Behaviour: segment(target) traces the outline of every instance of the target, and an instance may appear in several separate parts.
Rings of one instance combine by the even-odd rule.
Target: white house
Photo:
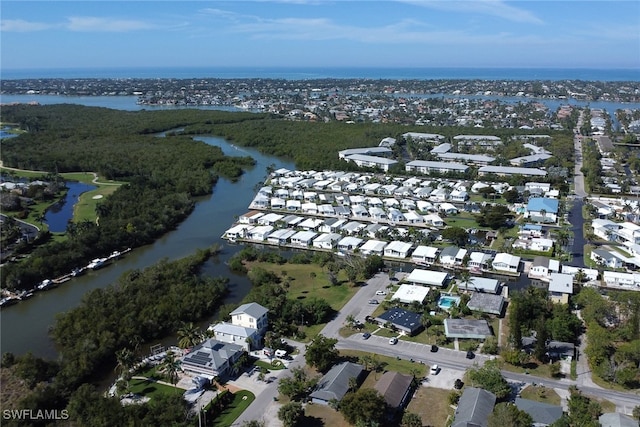
[[[435,214],[429,214],[424,216],[424,220],[426,224],[431,225],[437,227],[442,227],[445,225],[444,221],[439,215]]]
[[[255,302],[252,302],[241,305],[230,313],[231,321],[233,325],[241,326],[249,328],[256,328],[262,337],[267,330],[268,322],[268,309]]]
[[[269,225],[263,226],[256,226],[251,229],[247,230],[246,237],[248,239],[258,241],[262,241],[266,240],[269,235],[274,229],[274,227]]]
[[[246,224],[238,224],[229,229],[225,233],[225,237],[232,242],[246,237],[247,230],[253,229],[253,226]]]
[[[264,215],[264,213],[257,211],[251,211],[244,214],[239,217],[238,222],[242,224],[252,224],[250,225],[256,224],[258,219]]]
[[[435,247],[426,246],[420,245],[413,251],[412,256],[412,261],[418,264],[429,265],[435,263],[438,256],[439,249]]]
[[[440,263],[444,265],[451,266],[461,266],[467,251],[466,249],[462,249],[454,246],[450,246],[445,248],[444,248],[440,254]]]
[[[598,249],[594,249],[591,253],[590,258],[597,263],[605,266],[611,268],[623,268],[623,260],[619,256],[612,252],[606,250]]]
[[[274,231],[267,237],[267,241],[272,244],[285,245],[289,243],[291,238],[297,232],[291,229],[279,229]]]
[[[311,246],[313,240],[318,234],[313,231],[299,231],[291,237],[291,244],[298,246],[307,247]]]
[[[358,248],[362,243],[363,240],[356,237],[348,236],[343,238],[338,242],[337,247],[339,251],[344,252],[351,252]]]
[[[573,276],[568,274],[556,273],[550,273],[549,290],[549,298],[554,302],[568,304],[569,300],[569,296],[573,294]]]
[[[337,242],[342,239],[341,235],[337,233],[325,233],[318,236],[313,242],[314,248],[331,250],[337,246]]]
[[[388,257],[397,258],[407,258],[412,247],[412,244],[410,243],[398,241],[393,241],[387,245],[384,249],[384,256]]]
[[[365,242],[360,248],[360,252],[365,256],[372,255],[377,255],[382,256],[384,252],[387,242],[372,239]]]
[[[482,252],[478,252],[476,251],[471,253],[467,266],[475,270],[483,270],[489,268],[491,264],[491,260],[493,259],[492,255]]]
[[[506,253],[497,253],[491,266],[496,270],[514,273],[518,272],[520,261],[520,257]]]

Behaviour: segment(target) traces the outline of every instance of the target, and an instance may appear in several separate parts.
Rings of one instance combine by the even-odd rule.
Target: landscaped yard
[[[408,360],[394,358],[360,351],[350,350],[340,350],[340,356],[358,359],[366,355],[373,356],[379,362],[383,364],[383,371],[396,371],[405,374],[411,375],[413,370],[415,370],[416,376],[419,378],[425,377],[428,369],[427,366],[416,362],[412,362]]]
[[[161,394],[177,394],[182,395],[185,391],[182,389],[158,383],[152,380],[135,378],[130,381],[129,392],[135,394],[152,398]]]
[[[408,406],[406,411],[418,414],[422,419],[422,424],[426,426],[446,426],[448,418],[453,416],[454,410],[449,404],[448,396],[452,392],[450,390],[428,387],[419,387],[415,393]]]
[[[561,405],[561,399],[559,395],[551,388],[543,386],[535,386],[531,385],[521,390],[521,398],[554,405]]]
[[[331,427],[350,427],[351,425],[346,421],[341,413],[325,405],[313,404],[307,404],[305,408],[305,418],[303,424],[306,427],[318,427],[322,426]]]
[[[241,390],[233,394],[233,401],[223,409],[217,417],[213,421],[211,425],[215,427],[230,427],[235,421],[255,399],[255,395],[249,391],[245,390]]]

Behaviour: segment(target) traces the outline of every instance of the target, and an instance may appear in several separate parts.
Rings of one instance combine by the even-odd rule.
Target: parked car
[[[376,305],[379,304],[378,300],[374,299],[370,299],[368,303],[372,305]]]
[[[430,370],[430,374],[433,375],[437,375],[440,369],[438,365],[436,364],[435,364],[431,366]]]
[[[389,344],[393,345],[397,344],[398,340],[396,337],[393,337],[389,339]]]
[[[287,355],[287,352],[288,351],[279,349],[275,351],[275,356],[281,358]]]
[[[366,332],[362,334],[362,339],[366,340],[370,338],[371,334],[368,332]]]
[[[437,352],[439,348],[438,347],[437,345],[431,345],[430,351],[433,352]]]
[[[387,295],[387,292],[383,290],[378,290],[377,292],[376,290],[376,295],[380,296],[384,296]]]
[[[457,390],[461,390],[464,385],[464,382],[459,379],[456,379],[454,384],[454,388]]]
[[[475,356],[475,354],[471,351],[467,351],[466,356],[467,359],[473,359]]]

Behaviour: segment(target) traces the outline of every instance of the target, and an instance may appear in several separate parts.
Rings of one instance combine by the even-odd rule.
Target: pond
[[[78,201],[81,194],[96,188],[96,186],[74,181],[70,181],[66,183],[68,190],[66,196],[61,200],[48,208],[45,214],[44,221],[48,226],[51,232],[66,232],[68,222],[73,218],[73,208]]]

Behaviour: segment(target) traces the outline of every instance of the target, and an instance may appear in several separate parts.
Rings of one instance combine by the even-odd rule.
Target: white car
[[[440,369],[438,365],[436,364],[435,364],[431,366],[430,370],[430,374],[433,375],[437,375]]]
[[[397,344],[398,340],[396,337],[393,337],[389,339],[389,344],[393,345]]]
[[[376,290],[376,295],[381,296],[387,295],[387,292],[383,290],[378,290],[377,292]]]

